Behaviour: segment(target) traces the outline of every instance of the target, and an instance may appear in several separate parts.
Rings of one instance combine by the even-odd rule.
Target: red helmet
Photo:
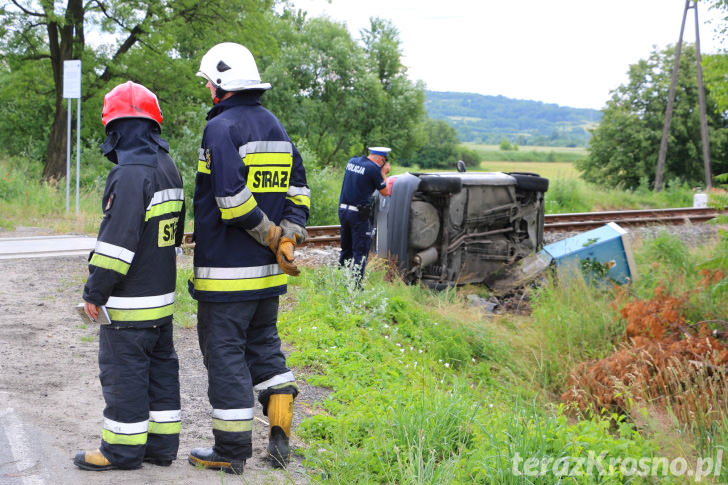
[[[153,120],[161,126],[162,119],[163,119],[161,111],[156,95],[148,89],[140,84],[135,83],[131,81],[126,82],[117,86],[105,95],[102,116],[102,122],[105,127],[111,121],[121,118],[147,118]]]

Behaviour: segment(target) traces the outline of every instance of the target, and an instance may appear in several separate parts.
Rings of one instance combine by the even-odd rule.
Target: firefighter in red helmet
[[[89,276],[83,291],[86,314],[95,321],[101,314],[109,316],[110,324],[100,326],[98,359],[105,406],[101,444],[97,450],[78,452],[73,463],[85,470],[135,469],[141,466],[144,461],[163,466],[170,465],[177,455],[181,420],[178,359],[174,348],[172,319],[176,277],[176,248],[182,243],[184,220],[184,196],[181,176],[169,154],[168,144],[161,136],[162,115],[156,96],[142,85],[130,81],[114,87],[105,97],[102,118],[107,137],[101,148],[104,155],[115,164],[108,175],[102,201],[103,214],[96,245],[89,258]]]

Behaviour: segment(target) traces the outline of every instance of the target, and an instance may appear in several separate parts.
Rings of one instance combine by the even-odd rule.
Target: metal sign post
[[[70,188],[71,166],[71,128],[72,108],[71,99],[77,99],[77,144],[76,151],[77,155],[76,170],[76,214],[79,213],[80,170],[80,153],[81,149],[80,142],[81,94],[81,60],[68,60],[64,61],[63,78],[63,97],[68,99],[67,136],[66,193],[66,210],[70,210]]]

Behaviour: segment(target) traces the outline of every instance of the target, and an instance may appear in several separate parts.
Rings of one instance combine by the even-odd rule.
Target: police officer
[[[162,115],[156,96],[144,86],[129,81],[114,88],[105,96],[102,116],[107,138],[101,149],[105,156],[116,165],[108,175],[102,201],[103,216],[95,248],[89,260],[89,276],[84,288],[85,311],[91,319],[98,319],[100,311],[107,313],[112,323],[100,327],[98,357],[102,390],[106,404],[101,444],[98,450],[79,452],[74,459],[75,465],[86,470],[131,469],[140,467],[144,461],[163,466],[169,466],[177,456],[180,427],[180,398],[177,356],[173,344],[173,311],[176,277],[176,247],[182,243],[184,219],[184,197],[181,175],[168,153],[168,144],[161,136]]]
[[[387,147],[369,147],[369,157],[354,157],[349,160],[346,166],[341,190],[338,214],[340,222],[340,237],[341,249],[339,261],[340,267],[351,263],[358,283],[363,276],[371,241],[372,232],[371,217],[371,197],[374,191],[378,190],[381,195],[389,196],[389,190],[386,181],[390,168],[388,157],[391,149]]]
[[[242,473],[245,461],[252,456],[252,431],[254,412],[254,389],[259,391],[259,400],[270,423],[268,453],[275,466],[283,466],[289,458],[289,441],[294,399],[298,392],[294,376],[286,364],[276,326],[279,296],[286,292],[287,275],[299,275],[294,259],[294,247],[306,238],[305,226],[310,209],[310,193],[301,156],[277,118],[261,105],[261,95],[272,86],[262,82],[254,58],[246,47],[233,43],[222,43],[213,47],[203,56],[198,74],[206,79],[214,105],[208,114],[200,151],[194,198],[195,237],[194,274],[190,282],[190,293],[198,302],[198,332],[200,347],[208,374],[208,395],[212,408],[213,448],[194,448],[187,459],[191,464],[238,474]]]

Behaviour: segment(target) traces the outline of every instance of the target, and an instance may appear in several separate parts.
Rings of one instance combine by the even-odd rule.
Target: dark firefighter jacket
[[[281,271],[271,250],[257,242],[244,230],[253,228],[261,222],[263,213],[273,222],[279,224],[283,218],[305,227],[310,207],[310,194],[301,157],[278,119],[260,104],[261,91],[243,91],[217,104],[209,111],[201,145],[194,197],[195,238],[194,275],[190,282],[190,293],[196,300],[214,302],[246,301],[280,295],[286,292],[287,275]]]
[[[90,275],[84,288],[83,299],[97,305],[105,305],[114,326],[123,327],[149,327],[169,323],[172,319],[176,278],[176,247],[182,243],[184,222],[184,196],[181,176],[169,154],[167,142],[160,137],[160,129],[153,121],[139,118],[116,119],[107,126],[107,139],[101,148],[105,155],[117,164],[108,175],[102,201],[103,214],[96,245],[89,262]]]

